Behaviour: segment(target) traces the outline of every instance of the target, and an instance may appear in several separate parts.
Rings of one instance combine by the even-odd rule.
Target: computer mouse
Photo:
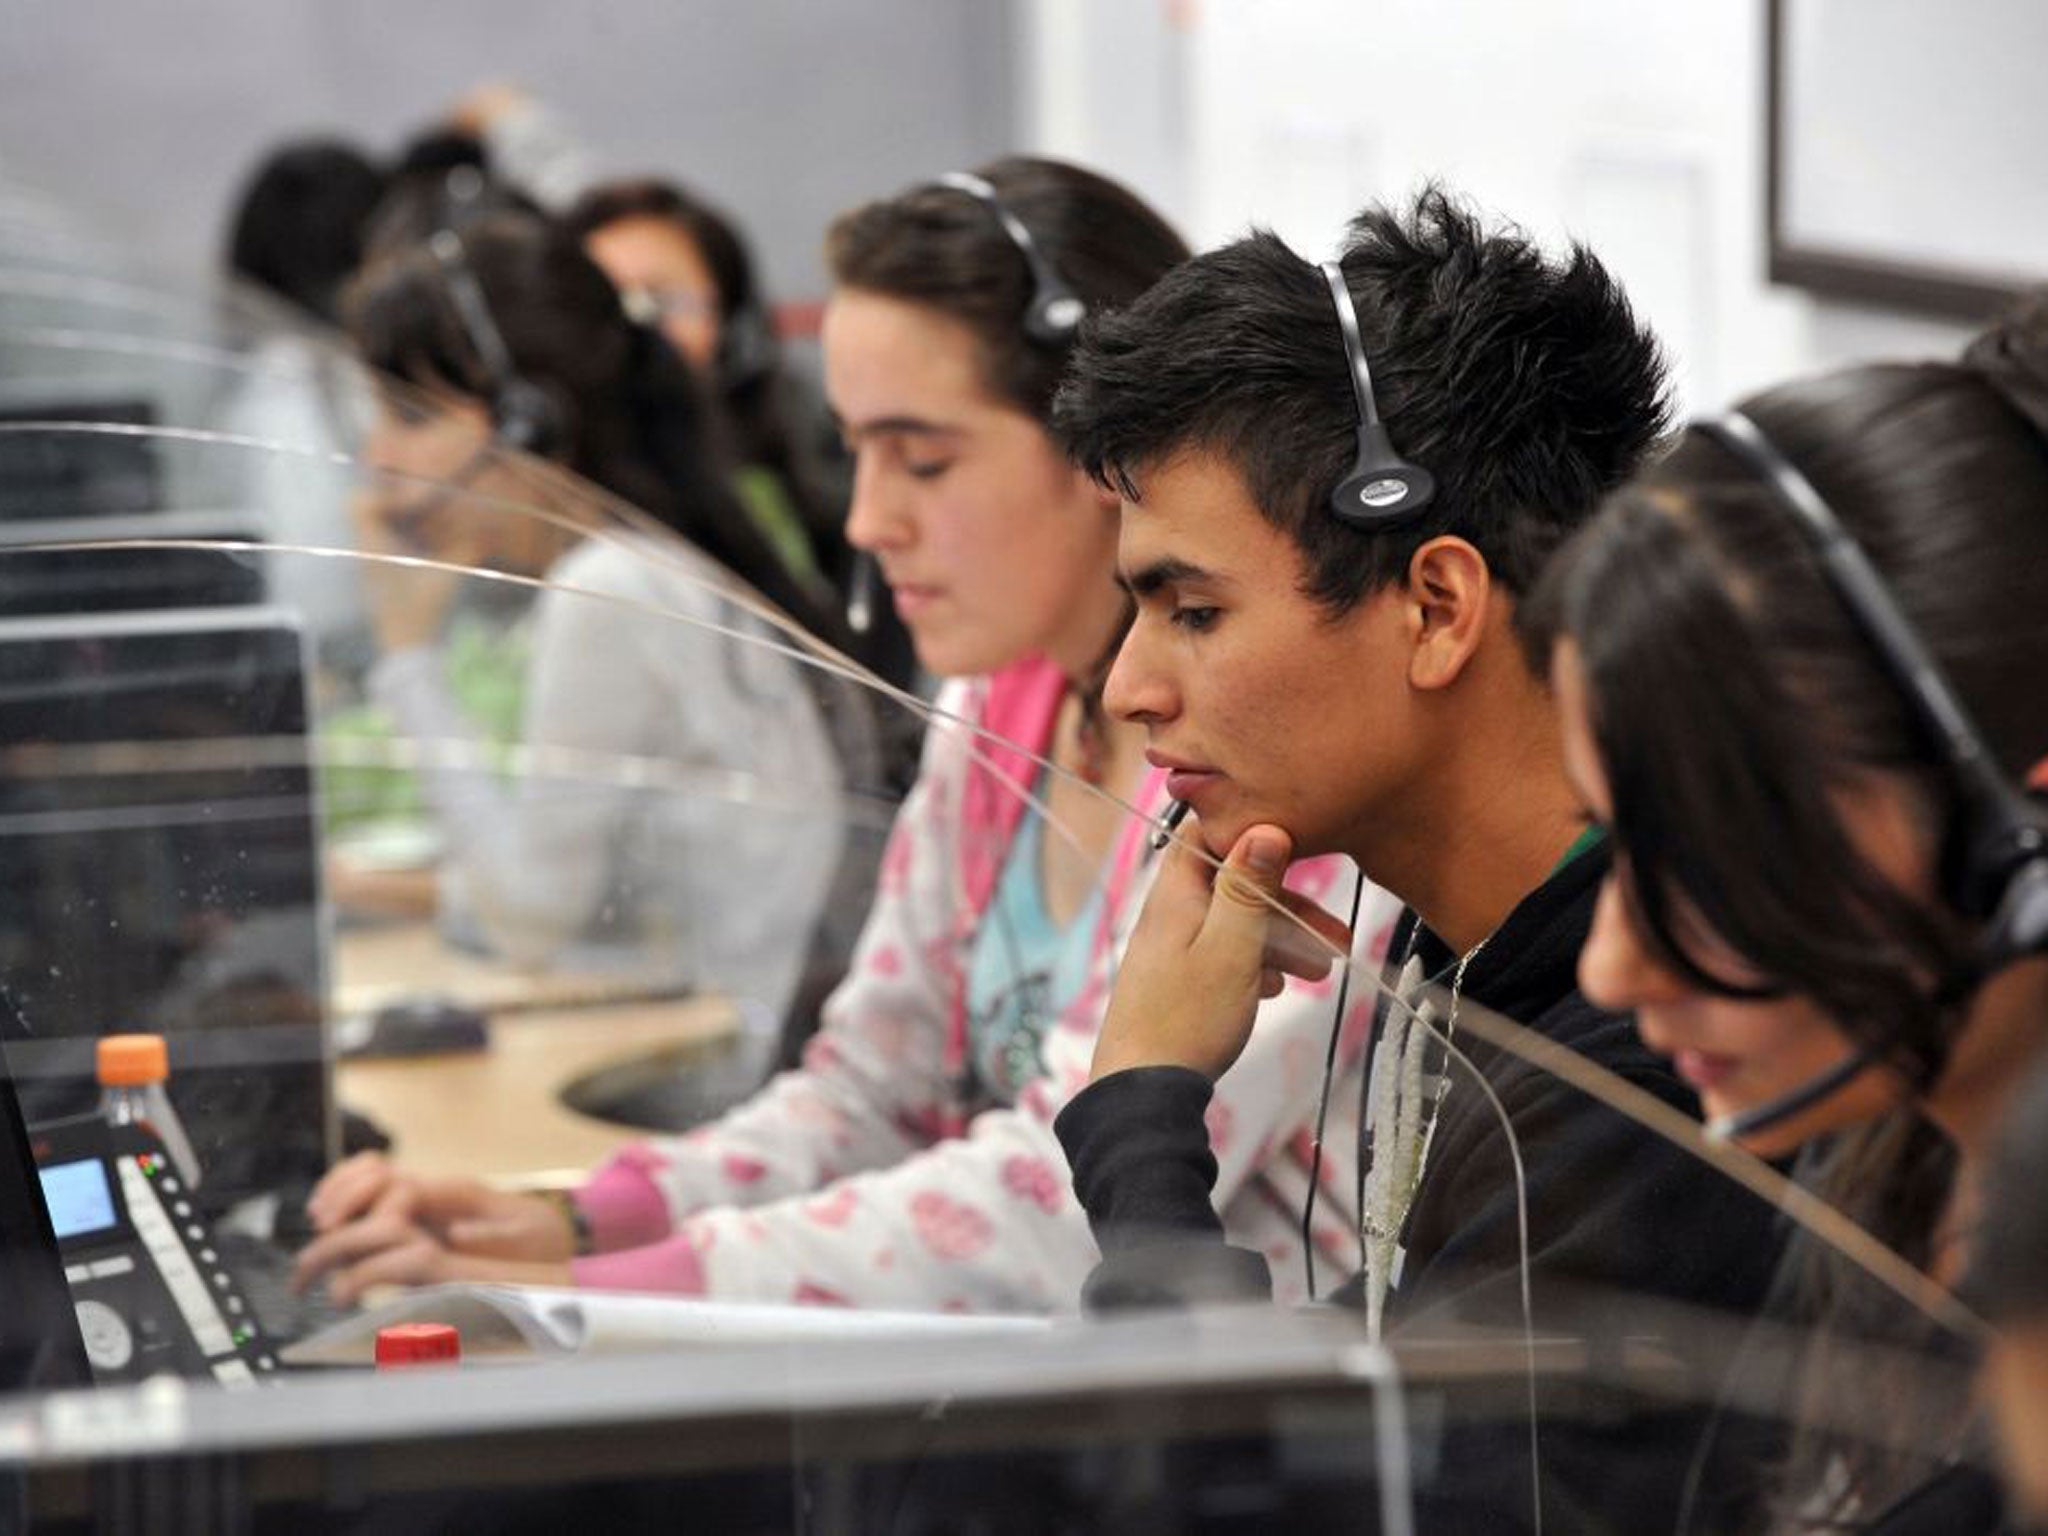
[[[424,1055],[479,1051],[489,1047],[488,1018],[482,1011],[442,995],[421,995],[399,998],[372,1013],[360,1037],[344,1042],[341,1053],[351,1058]]]

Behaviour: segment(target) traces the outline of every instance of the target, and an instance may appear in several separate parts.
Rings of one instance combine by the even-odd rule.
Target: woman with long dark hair
[[[1635,1014],[1645,1040],[1671,1056],[1725,1135],[1766,1156],[1804,1150],[1803,1175],[1934,1278],[1953,1286],[1977,1222],[1982,1155],[2012,1083],[2042,1048],[2048,1015],[2048,867],[2038,862],[2048,818],[2021,790],[2048,747],[2048,314],[2037,306],[1981,339],[1959,365],[1870,365],[1763,391],[1729,417],[1696,425],[1662,464],[1620,495],[1550,569],[1529,609],[1532,637],[1550,655],[1571,771],[1590,816],[1612,828],[1617,854],[1579,970],[1588,997]],[[1780,1311],[1813,1331],[1796,1373],[1797,1425],[1789,1460],[1766,1485],[1771,1522],[1786,1530],[1968,1530],[1995,1518],[1964,1403],[1888,1380],[1869,1347],[1898,1344],[1967,1362],[1971,1345],[1902,1308],[1831,1255],[1804,1248],[1787,1262]],[[1913,1455],[1828,1427],[1844,1402],[1897,1417]],[[1702,1496],[1731,1491],[1720,1476],[1702,1479]]]
[[[563,219],[633,307],[659,326],[675,348],[724,399],[742,456],[788,477],[800,496],[813,469],[782,394],[780,347],[752,257],[735,224],[719,210],[673,183],[652,179],[609,182],[584,192]]]
[[[375,468],[433,484],[380,486],[361,509],[367,547],[547,579],[532,616],[522,732],[526,746],[586,763],[641,764],[748,780],[774,802],[740,810],[716,790],[633,788],[598,774],[568,785],[538,770],[505,787],[479,768],[427,767],[425,787],[447,846],[441,880],[499,948],[523,960],[625,958],[757,999],[779,1015],[791,1003],[846,845],[846,790],[875,782],[860,709],[826,697],[820,676],[763,646],[704,627],[731,624],[774,638],[720,592],[738,582],[825,638],[837,638],[836,616],[791,579],[740,508],[695,380],[660,336],[626,317],[615,290],[568,235],[537,217],[496,214],[441,230],[375,259],[351,293],[348,324],[364,361],[415,389],[386,399],[365,455]],[[381,655],[369,688],[411,741],[432,742],[478,735],[455,696],[438,642],[459,578],[443,569],[367,570]],[[591,487],[634,506],[678,537],[620,523],[602,537],[574,531],[603,499]]]
[[[590,187],[565,214],[565,222],[619,289],[630,310],[659,329],[697,372],[719,412],[739,467],[735,483],[751,516],[795,576],[846,605],[858,562],[844,530],[851,468],[830,437],[829,418],[814,386],[790,369],[753,256],[739,227],[724,211],[672,182],[643,177]],[[906,681],[908,656],[901,631],[884,613],[874,641],[861,654],[893,681]]]

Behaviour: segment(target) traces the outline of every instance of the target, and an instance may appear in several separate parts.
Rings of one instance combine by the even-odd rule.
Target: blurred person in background
[[[330,326],[339,323],[339,293],[361,263],[370,219],[389,187],[390,174],[355,146],[336,139],[306,139],[289,142],[266,155],[252,172],[237,200],[227,245],[227,266],[231,273],[288,302],[305,315]]]
[[[853,599],[857,555],[846,540],[847,474],[816,389],[787,366],[752,253],[738,227],[723,212],[671,182],[641,178],[591,187],[568,209],[565,220],[644,322],[656,324],[702,377],[721,407],[741,467],[736,482],[756,522],[796,576],[844,608]],[[860,641],[858,653],[893,683],[910,682],[908,639],[892,612],[883,605],[878,626]]]
[[[770,804],[734,807],[708,789],[641,788],[535,771],[501,784],[484,764],[423,768],[425,793],[444,844],[440,896],[502,952],[526,963],[679,968],[679,978],[759,1000],[780,1019],[795,999],[821,922],[843,926],[842,958],[858,915],[827,899],[848,879],[847,790],[875,782],[867,700],[767,647],[701,627],[718,623],[774,638],[717,592],[735,579],[827,639],[837,621],[795,584],[741,510],[696,380],[659,335],[627,317],[613,288],[569,235],[539,217],[494,213],[378,257],[362,275],[347,306],[352,336],[365,362],[416,390],[387,392],[364,455],[369,466],[430,483],[376,485],[360,506],[362,548],[547,580],[530,613],[520,733],[527,747],[734,775],[776,797]],[[463,578],[455,572],[370,565],[363,572],[381,653],[368,688],[407,742],[476,739],[482,732],[451,684],[441,640]],[[643,511],[676,536],[672,545],[641,529],[585,538],[547,515],[590,526],[604,520],[594,487]]]
[[[308,461],[353,447],[351,425],[359,392],[340,337],[322,334],[339,323],[340,294],[362,262],[374,216],[392,188],[391,172],[357,147],[339,139],[309,138],[290,141],[265,155],[248,177],[232,212],[224,262],[229,277],[289,306],[276,311],[231,305],[228,314],[256,324],[209,425],[252,442],[251,448],[221,461],[230,480],[219,492],[223,503],[253,516],[271,545],[347,548],[352,540],[348,508],[330,476]],[[360,584],[349,562],[287,556],[269,562],[269,596],[300,614],[321,660],[344,674],[359,668],[366,645]]]

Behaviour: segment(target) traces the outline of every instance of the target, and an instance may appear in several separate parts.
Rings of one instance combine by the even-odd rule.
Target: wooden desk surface
[[[446,945],[430,922],[409,922],[345,930],[339,936],[335,952],[334,1007],[337,1015],[368,1013],[400,998],[432,993],[493,1013],[506,1010],[578,1008],[601,1003],[638,1002],[661,991],[661,979],[652,975],[525,969]]]
[[[645,1133],[573,1111],[558,1098],[561,1087],[592,1071],[650,1057],[682,1057],[730,1043],[738,1025],[733,1007],[718,997],[591,1002],[620,984],[605,978],[525,974],[443,948],[430,928],[410,926],[343,933],[336,947],[338,1012],[364,1011],[403,993],[438,992],[492,1013],[488,1050],[414,1058],[342,1061],[337,1070],[340,1103],[371,1117],[394,1137],[393,1155],[421,1171],[496,1177],[583,1173],[619,1146]]]

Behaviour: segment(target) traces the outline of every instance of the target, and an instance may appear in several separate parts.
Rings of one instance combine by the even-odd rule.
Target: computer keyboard
[[[291,1287],[292,1256],[274,1243],[231,1229],[218,1233],[213,1244],[222,1261],[239,1285],[261,1330],[275,1343],[290,1343],[351,1315],[354,1309],[336,1305],[321,1285],[300,1294]]]

